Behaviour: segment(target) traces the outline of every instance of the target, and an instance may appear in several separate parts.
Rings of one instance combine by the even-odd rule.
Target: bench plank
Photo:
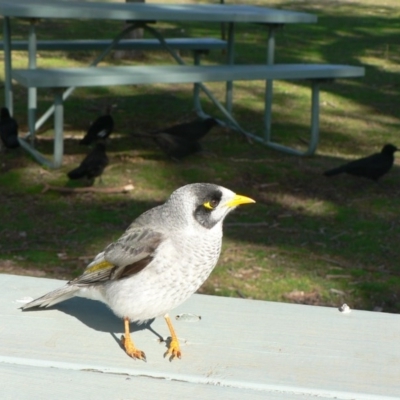
[[[0,375],[2,382],[2,399],[30,400],[35,399],[79,400],[98,399],[158,399],[162,400],[191,399],[195,400],[216,399],[243,400],[243,399],[266,400],[265,392],[249,389],[241,389],[211,385],[206,385],[163,379],[155,379],[148,372],[141,376],[132,377],[126,373],[107,373],[95,370],[73,370],[65,368],[43,367],[24,365],[0,364]],[[274,393],[268,393],[268,400],[298,400],[298,396],[294,394]],[[48,381],[57,384],[43,384],[43,377]],[[316,400],[314,398],[302,396],[302,400]]]
[[[224,22],[274,24],[301,23],[317,23],[317,16],[312,14],[257,6],[229,4],[181,4],[144,3],[137,4],[108,2],[74,1],[64,1],[54,4],[54,0],[35,0],[23,1],[22,6],[18,0],[0,2],[0,13],[5,16],[23,18],[48,18],[114,20],[127,21],[181,21],[212,22],[219,23]]]
[[[38,69],[17,69],[12,71],[12,78],[21,84],[29,88],[50,88],[59,89],[79,87],[150,84],[159,83],[195,83],[194,93],[195,109],[203,115],[199,100],[200,87],[230,121],[234,121],[230,114],[202,83],[207,82],[221,82],[241,80],[311,80],[311,131],[308,149],[304,152],[281,145],[272,141],[267,137],[263,139],[256,135],[246,132],[248,136],[273,148],[297,155],[310,155],[315,152],[319,137],[319,86],[321,82],[335,79],[359,77],[364,75],[365,71],[363,67],[344,65],[322,64],[277,64],[273,65],[205,65],[131,66]],[[61,90],[55,90],[54,106],[60,111],[54,116],[54,130],[55,134],[53,162],[46,159],[26,142],[20,138],[21,145],[39,161],[53,168],[61,167],[63,154],[63,102]]]
[[[100,381],[115,386],[116,393],[125,388],[127,393],[161,393],[154,398],[201,398],[208,394],[215,398],[259,398],[261,393],[265,399],[326,398],[369,400],[400,398],[400,348],[397,344],[400,333],[400,315],[354,310],[344,315],[336,308],[309,306],[201,295],[195,295],[171,313],[182,347],[182,359],[170,362],[162,357],[166,347],[151,330],[136,326],[132,326],[134,342],[147,354],[147,363],[135,361],[127,357],[116,341],[123,331],[123,324],[106,306],[98,302],[78,298],[72,299],[45,310],[24,312],[19,309],[23,298],[39,296],[62,285],[62,281],[2,274],[0,278],[2,288],[0,342],[0,365],[6,367],[8,375],[0,368],[0,375],[10,379],[0,379],[14,390],[24,387],[17,371],[24,377],[32,372],[32,383],[42,368],[43,373],[56,378],[58,371],[66,373],[59,386],[64,390],[84,387],[84,380],[88,378],[87,390],[92,389],[94,393],[102,393],[102,387],[95,384]],[[33,386],[25,387],[31,398],[48,398],[34,394],[47,393],[45,385],[38,382]],[[150,326],[160,335],[167,335],[168,330],[162,318],[158,318]],[[174,320],[178,314],[195,315],[202,317]],[[130,395],[117,395],[112,398],[126,398]],[[178,395],[173,397],[175,387]]]
[[[279,80],[314,79],[337,79],[363,76],[365,72],[363,67],[343,65],[321,64],[275,64],[273,65],[241,65],[183,66],[179,65],[167,66],[130,66],[67,68],[35,69],[16,69],[12,71],[12,78],[27,87],[48,88],[73,87],[108,86],[134,84],[172,83],[188,83],[239,80],[264,80],[268,79]]]
[[[71,51],[102,50],[111,44],[112,40],[41,40],[37,41],[37,49],[40,50],[54,51],[58,50]],[[212,38],[170,38],[165,40],[168,45],[174,49],[184,50],[203,51],[225,49],[227,46],[227,42],[223,40]],[[123,39],[113,48],[117,50],[164,50],[163,45],[156,39]],[[17,50],[28,51],[28,42],[24,40],[11,41],[11,50]],[[4,44],[1,40],[0,45],[0,50],[4,51]]]

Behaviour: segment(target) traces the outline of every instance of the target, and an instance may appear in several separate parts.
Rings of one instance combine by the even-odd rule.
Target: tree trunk
[[[114,58],[117,59],[134,59],[141,56],[142,52],[138,50],[116,50],[114,53]],[[128,34],[125,38],[138,39],[144,38],[143,37],[143,29],[141,28],[137,28],[139,29],[135,29]],[[146,1],[144,0],[124,0],[127,2],[134,2],[143,3]],[[131,24],[126,23],[125,24],[124,28],[130,25]]]

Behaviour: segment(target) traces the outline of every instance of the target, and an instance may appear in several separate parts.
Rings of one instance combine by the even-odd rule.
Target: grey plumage
[[[139,216],[118,240],[108,245],[87,267],[82,275],[68,283],[63,287],[45,295],[25,305],[23,309],[35,307],[47,307],[74,296],[80,296],[103,301],[113,310],[115,314],[125,320],[142,322],[168,313],[195,292],[206,279],[218,261],[222,239],[222,223],[227,214],[239,205],[255,202],[251,199],[237,195],[228,189],[213,184],[199,183],[184,186],[176,190],[164,204],[151,209]],[[144,353],[137,350],[130,350],[130,344],[124,346],[131,357],[144,358]],[[180,350],[171,350],[171,356],[180,356]]]

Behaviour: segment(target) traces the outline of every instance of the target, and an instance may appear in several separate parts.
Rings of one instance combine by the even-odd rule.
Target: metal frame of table
[[[275,46],[275,31],[283,25],[290,23],[314,23],[318,20],[315,15],[256,6],[215,4],[165,4],[143,3],[106,3],[79,1],[36,0],[15,0],[11,1],[0,1],[0,14],[4,16],[4,51],[5,73],[5,104],[13,113],[13,98],[11,78],[12,65],[11,54],[11,18],[25,18],[30,20],[30,26],[28,42],[28,68],[36,68],[37,38],[35,28],[38,19],[89,19],[129,21],[133,23],[117,35],[112,42],[90,65],[94,66],[104,59],[120,40],[130,31],[140,26],[148,31],[159,40],[179,64],[185,63],[174,50],[169,48],[161,34],[148,24],[157,20],[168,21],[177,21],[212,22],[227,23],[228,40],[227,63],[234,65],[235,23],[255,23],[265,25],[268,30],[266,64],[271,66],[274,62]],[[273,95],[273,80],[267,80],[265,93],[264,132],[264,138],[244,130],[232,116],[233,100],[233,82],[226,82],[226,90],[225,107],[220,103],[203,83],[196,84],[194,91],[194,107],[200,117],[207,117],[201,107],[199,96],[201,89],[226,117],[229,126],[256,140],[276,149],[293,154],[303,155],[315,151],[319,133],[311,132],[311,140],[309,148],[305,153],[273,142],[271,138],[272,105]],[[29,131],[28,136],[34,137],[34,132],[56,111],[53,105],[36,123],[37,95],[37,88],[28,88],[28,121]],[[63,102],[75,88],[69,88],[62,96]],[[319,128],[314,120],[312,131]]]

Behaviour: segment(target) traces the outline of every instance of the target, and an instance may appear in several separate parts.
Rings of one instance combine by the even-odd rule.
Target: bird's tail
[[[87,173],[86,167],[79,166],[78,168],[72,170],[67,174],[70,179],[79,179],[84,177],[85,175],[86,177],[86,171]]]
[[[20,144],[17,136],[9,136],[5,142],[7,148],[12,149],[14,149],[20,147]]]
[[[344,169],[341,167],[337,167],[339,168],[333,168],[335,169],[328,170],[324,172],[324,175],[328,177],[334,176],[344,172]]]
[[[23,310],[36,307],[49,307],[53,305],[68,299],[74,297],[75,293],[80,289],[78,286],[68,284],[63,287],[55,290],[28,303],[22,307]]]

